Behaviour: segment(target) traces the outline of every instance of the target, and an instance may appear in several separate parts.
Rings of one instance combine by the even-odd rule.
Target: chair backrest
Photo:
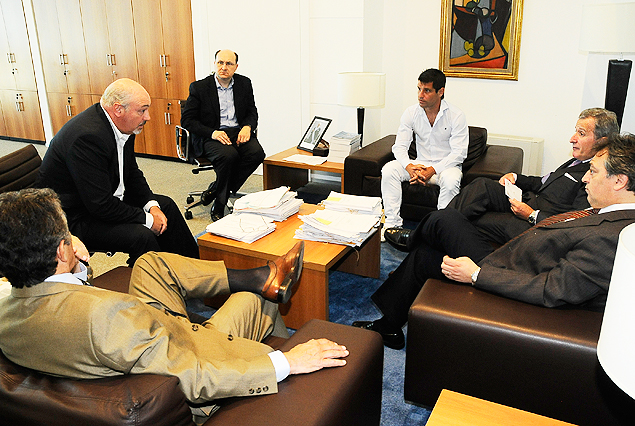
[[[11,191],[15,191],[26,188],[33,187],[36,181],[42,160],[33,144],[31,144],[0,158],[0,193]]]
[[[468,152],[462,166],[464,172],[468,170],[487,150],[487,129],[479,127],[468,126],[469,138]],[[417,155],[416,146],[416,136],[413,132],[413,140],[409,148],[408,152],[410,159],[415,159]]]

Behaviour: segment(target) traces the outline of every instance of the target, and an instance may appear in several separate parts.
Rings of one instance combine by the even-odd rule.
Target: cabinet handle
[[[168,119],[168,123],[166,124],[171,125],[171,113],[168,112],[167,115]]]
[[[72,116],[72,112],[71,105],[68,105],[67,103],[66,108],[66,112],[68,117],[71,117]]]
[[[60,60],[60,65],[64,65],[64,54],[60,54],[59,56]]]
[[[160,67],[164,67],[163,62],[163,55],[159,55]]]
[[[11,54],[9,53],[7,53],[7,57],[8,63],[11,63]]]
[[[115,54],[111,54],[110,57],[111,65],[114,66],[116,65],[116,61]]]
[[[9,63],[14,63],[16,62],[15,58],[15,54],[13,53],[7,53],[7,59]]]
[[[107,54],[106,57],[106,64],[107,66],[111,66],[110,54]]]

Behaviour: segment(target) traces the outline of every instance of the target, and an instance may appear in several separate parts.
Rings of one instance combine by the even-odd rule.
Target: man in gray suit
[[[583,177],[589,202],[593,209],[556,215],[546,219],[494,251],[489,241],[466,217],[456,210],[447,209],[431,213],[426,221],[421,223],[412,236],[417,242],[401,264],[371,297],[385,315],[376,321],[357,321],[352,325],[381,332],[386,345],[393,348],[404,347],[404,337],[401,327],[406,323],[409,308],[428,278],[447,278],[524,302],[550,307],[570,305],[591,309],[604,309],[619,233],[628,224],[635,222],[635,136],[613,134],[598,149],[590,164],[590,169]]]
[[[178,377],[186,399],[193,403],[204,404],[219,398],[277,393],[277,383],[291,374],[307,373],[324,368],[344,365],[348,352],[345,347],[324,339],[313,340],[296,346],[287,352],[274,351],[260,341],[269,334],[288,337],[276,303],[286,301],[300,276],[303,257],[303,243],[299,243],[286,255],[263,267],[246,270],[226,269],[223,262],[202,261],[170,253],[149,252],[139,258],[132,271],[129,295],[84,285],[73,273],[82,272],[78,259],[86,250],[76,250],[57,196],[51,189],[27,190],[0,194],[0,271],[12,284],[11,295],[0,300],[0,348],[6,357],[17,364],[53,375],[83,379],[130,374],[150,373]],[[210,319],[199,325],[189,321],[184,301],[193,298],[204,298],[231,293],[229,299]]]

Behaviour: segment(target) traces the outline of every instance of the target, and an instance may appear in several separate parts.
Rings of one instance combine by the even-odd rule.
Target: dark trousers
[[[178,207],[170,197],[155,194],[155,198],[167,219],[167,228],[161,235],[157,236],[143,224],[127,223],[122,224],[110,223],[91,219],[77,221],[71,224],[71,232],[83,241],[89,251],[98,251],[123,252],[129,254],[128,265],[132,266],[138,257],[149,251],[170,252],[193,258],[199,258],[198,246]]]
[[[448,204],[448,208],[454,208],[460,212],[491,240],[502,245],[531,227],[529,223],[513,214],[509,200],[505,193],[504,187],[496,180],[481,177],[476,179],[468,185]],[[523,201],[533,207],[532,199],[536,197],[532,192],[523,193]]]
[[[216,181],[210,185],[209,189],[216,192],[216,198],[214,207],[215,213],[221,213],[227,203],[230,193],[236,193],[245,182],[264,160],[265,154],[256,136],[252,133],[251,139],[245,143],[238,145],[236,141],[240,128],[223,129],[232,141],[232,145],[226,145],[216,140],[209,139],[204,142],[204,154],[213,165],[216,173]]]
[[[430,278],[444,279],[445,277],[441,271],[441,264],[445,255],[455,258],[463,256],[467,256],[477,263],[494,251],[493,247],[486,237],[463,215],[455,209],[443,209],[429,214],[421,221],[415,231],[411,234],[408,244],[410,252],[400,265],[379,288],[372,296],[372,300],[380,309],[386,319],[398,327],[406,324],[409,309],[425,282]]]

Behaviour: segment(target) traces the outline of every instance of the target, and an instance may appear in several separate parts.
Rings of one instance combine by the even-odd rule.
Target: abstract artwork
[[[440,68],[447,76],[518,80],[518,72],[521,32],[523,0],[442,0]]]

